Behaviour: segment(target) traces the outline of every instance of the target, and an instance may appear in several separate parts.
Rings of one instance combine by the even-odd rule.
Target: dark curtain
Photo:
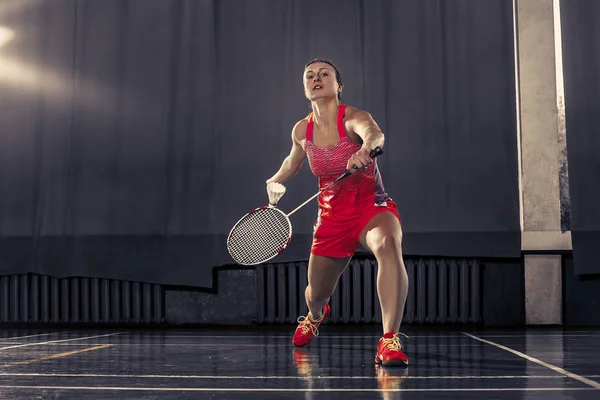
[[[212,267],[231,263],[224,241],[233,224],[246,212],[267,202],[264,180],[276,172],[291,146],[290,135],[293,124],[310,112],[308,101],[303,97],[301,76],[305,62],[319,56],[333,60],[341,70],[346,84],[342,102],[370,111],[387,136],[385,154],[378,159],[387,191],[397,201],[403,221],[405,253],[421,255],[478,256],[517,256],[520,252],[512,15],[510,0],[403,1],[383,0],[170,0],[17,0],[2,2],[0,25],[14,32],[14,37],[0,48],[0,273],[40,273],[58,276],[91,276],[185,285],[211,286]],[[289,249],[273,261],[307,259],[316,211],[316,200],[291,217],[295,232]],[[279,208],[290,211],[317,191],[316,180],[306,165],[290,182]]]
[[[600,2],[585,0],[561,0],[561,9],[564,85],[565,89],[566,125],[571,216],[571,229],[575,274],[600,274],[600,264],[597,260],[597,253],[600,242],[600,85]]]

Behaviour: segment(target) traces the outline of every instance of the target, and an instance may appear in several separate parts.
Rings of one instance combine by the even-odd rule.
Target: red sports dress
[[[331,257],[348,257],[354,255],[360,244],[359,237],[361,232],[372,217],[380,212],[390,212],[400,219],[396,204],[385,191],[376,160],[364,171],[355,173],[335,184],[318,196],[318,216],[314,226],[312,247],[311,252],[316,255]],[[318,180],[320,190],[325,187],[345,171],[348,159],[361,148],[360,144],[354,142],[347,136],[343,121],[346,109],[346,105],[341,104],[338,109],[337,127],[339,136],[339,141],[336,145],[323,147],[313,144],[313,113],[310,114],[307,126],[305,150],[311,170]]]

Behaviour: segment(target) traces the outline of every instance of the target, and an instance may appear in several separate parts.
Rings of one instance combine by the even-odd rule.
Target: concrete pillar
[[[561,164],[567,160],[560,155],[566,153],[566,142],[564,138],[564,107],[562,83],[562,57],[560,49],[560,32],[555,20],[555,10],[559,0],[514,0],[518,107],[519,120],[521,217],[522,233],[522,251],[571,250],[570,232],[563,232],[561,220],[561,198],[564,204],[564,186],[566,170],[559,173]],[[562,280],[560,256],[525,256],[526,319],[528,324],[562,324]]]
[[[525,278],[526,294],[525,298],[526,320],[526,325],[545,325],[562,324],[562,280],[561,259],[560,255],[531,255],[525,255]]]

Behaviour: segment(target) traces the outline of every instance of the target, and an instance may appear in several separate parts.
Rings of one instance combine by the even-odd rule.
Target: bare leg
[[[311,253],[308,268],[308,285],[305,291],[305,298],[310,314],[311,320],[318,320],[322,315],[323,308],[329,301],[337,285],[339,278],[349,263],[351,257],[343,258],[332,258],[312,255]]]
[[[382,212],[373,217],[365,227],[361,235],[361,243],[373,253],[378,263],[377,289],[382,312],[383,333],[399,331],[408,292],[408,277],[402,255],[402,231],[399,221],[392,213]]]

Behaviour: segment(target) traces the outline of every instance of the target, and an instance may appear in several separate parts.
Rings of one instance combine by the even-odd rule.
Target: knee
[[[387,234],[377,237],[371,244],[371,250],[376,257],[397,257],[401,258],[402,250],[402,234]]]

